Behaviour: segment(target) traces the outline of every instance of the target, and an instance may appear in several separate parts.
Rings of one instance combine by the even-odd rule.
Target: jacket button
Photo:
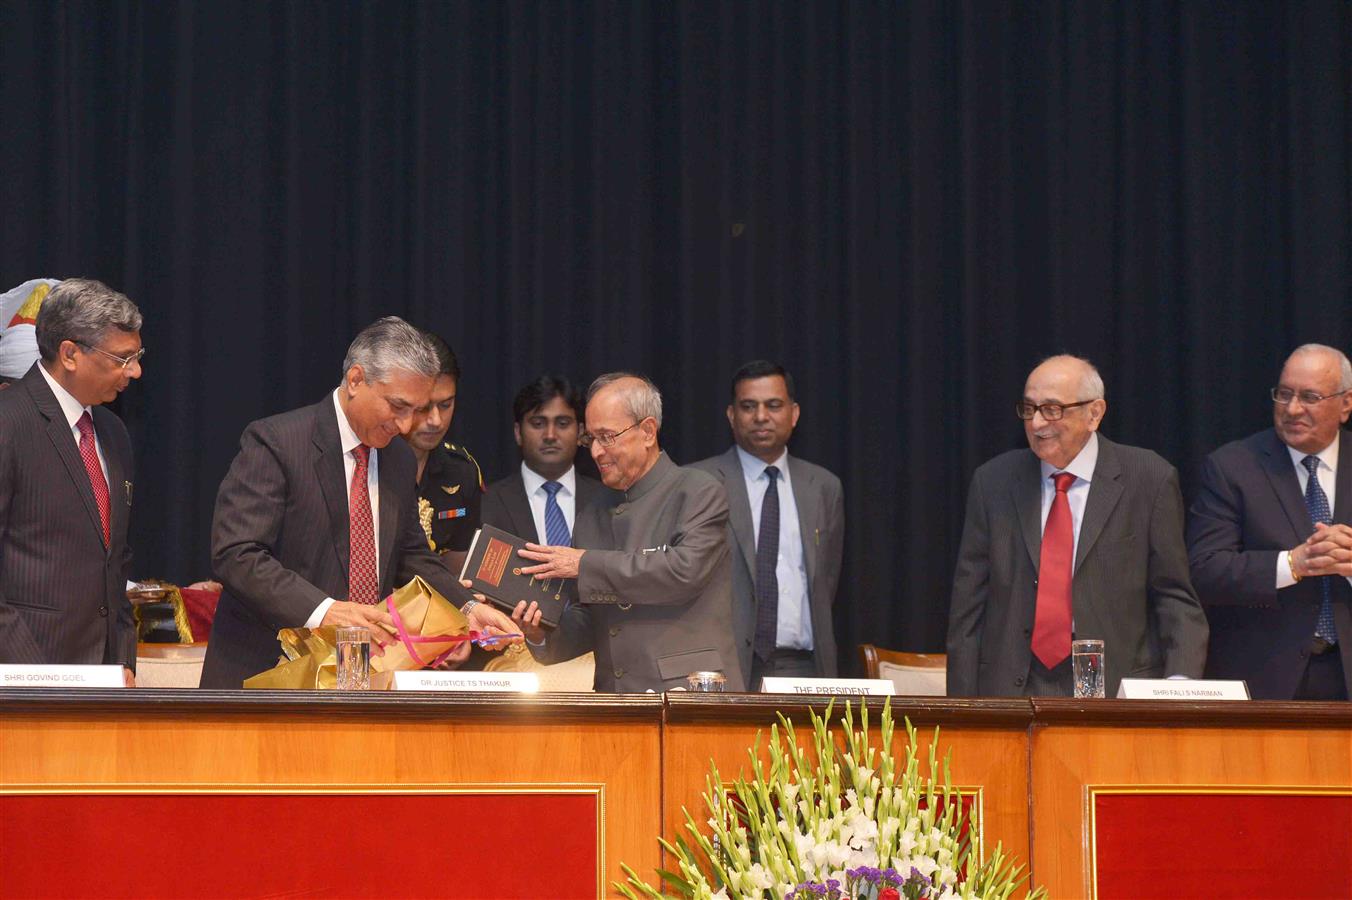
[[[99,607],[99,614],[103,617],[107,617],[108,613],[108,607],[105,605]]]
[[[621,628],[618,626],[613,626],[609,628],[609,635],[612,637],[617,636],[621,632]]]
[[[615,678],[619,679],[623,677],[626,671],[622,668],[616,668],[613,673]]]
[[[1014,683],[1018,686],[1022,686],[1024,683],[1024,676],[1017,676]]]
[[[1023,633],[1026,637],[1031,635],[1031,628],[1026,627],[1023,629]]]

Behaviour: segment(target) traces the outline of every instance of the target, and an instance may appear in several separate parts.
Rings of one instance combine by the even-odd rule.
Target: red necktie
[[[89,477],[94,498],[98,507],[102,528],[102,535],[105,548],[110,544],[110,496],[107,482],[98,457],[94,431],[90,413],[86,410],[77,421],[76,426],[80,433],[79,452]]]
[[[1046,521],[1041,546],[1035,618],[1031,649],[1046,668],[1052,669],[1068,657],[1071,649],[1073,544],[1073,526],[1067,491],[1077,477],[1067,471],[1053,475],[1056,492]]]
[[[378,583],[372,512],[370,501],[368,481],[368,461],[370,448],[362,443],[353,449],[355,464],[349,499],[350,531],[349,601],[374,605],[378,599]]]

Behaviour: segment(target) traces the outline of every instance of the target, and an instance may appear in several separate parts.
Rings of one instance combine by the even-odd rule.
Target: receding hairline
[[[1053,364],[1072,364],[1079,370],[1080,382],[1076,401],[1105,399],[1105,389],[1101,374],[1090,360],[1070,354],[1056,354],[1043,359],[1030,370],[1025,380],[1025,386],[1036,372],[1046,366]]]
[[[1323,355],[1332,357],[1339,372],[1339,379],[1338,390],[1343,391],[1352,390],[1352,364],[1345,353],[1338,349],[1328,345],[1316,343],[1305,343],[1292,351],[1283,364],[1283,369],[1296,357],[1300,355]]]

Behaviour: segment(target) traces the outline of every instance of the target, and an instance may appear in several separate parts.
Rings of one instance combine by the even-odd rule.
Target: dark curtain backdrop
[[[363,324],[396,313],[447,336],[465,368],[454,431],[497,477],[515,464],[508,403],[519,385],[543,370],[586,379],[625,366],[651,374],[667,396],[663,443],[680,463],[726,449],[727,377],[748,357],[780,359],[797,374],[803,416],[792,449],[842,475],[847,507],[846,571],[836,617],[848,665],[861,639],[910,650],[941,650],[966,488],[974,466],[1024,439],[1010,408],[1039,356],[1065,350],[1095,359],[1108,382],[1107,435],[1158,450],[1190,478],[1204,453],[1269,421],[1268,388],[1287,350],[1306,339],[1348,346],[1352,14],[1345,3],[677,3],[9,2],[0,3],[0,285],[42,275],[98,277],[127,292],[145,311],[146,375],[118,402],[138,448],[137,571],[183,581],[206,577],[213,496],[247,421],[315,400],[337,382],[344,347]]]

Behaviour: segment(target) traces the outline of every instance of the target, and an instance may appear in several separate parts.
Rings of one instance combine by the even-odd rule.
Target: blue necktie
[[[1317,523],[1331,524],[1332,520],[1330,505],[1316,475],[1319,461],[1316,456],[1308,455],[1301,461],[1309,473],[1305,498],[1305,502],[1312,522]],[[1315,630],[1315,635],[1331,644],[1338,642],[1332,614],[1330,576],[1323,576],[1319,578],[1321,593],[1321,604]]]
[[[546,544],[554,546],[571,546],[571,537],[569,528],[562,510],[557,501],[557,495],[564,485],[556,481],[548,481],[542,486],[547,493],[544,516],[546,529]]]
[[[777,615],[779,596],[777,573],[780,521],[780,510],[777,486],[778,468],[769,466],[764,470],[769,483],[764,496],[760,515],[756,557],[755,590],[757,616],[753,649],[756,656],[768,661],[773,654],[777,643]]]

